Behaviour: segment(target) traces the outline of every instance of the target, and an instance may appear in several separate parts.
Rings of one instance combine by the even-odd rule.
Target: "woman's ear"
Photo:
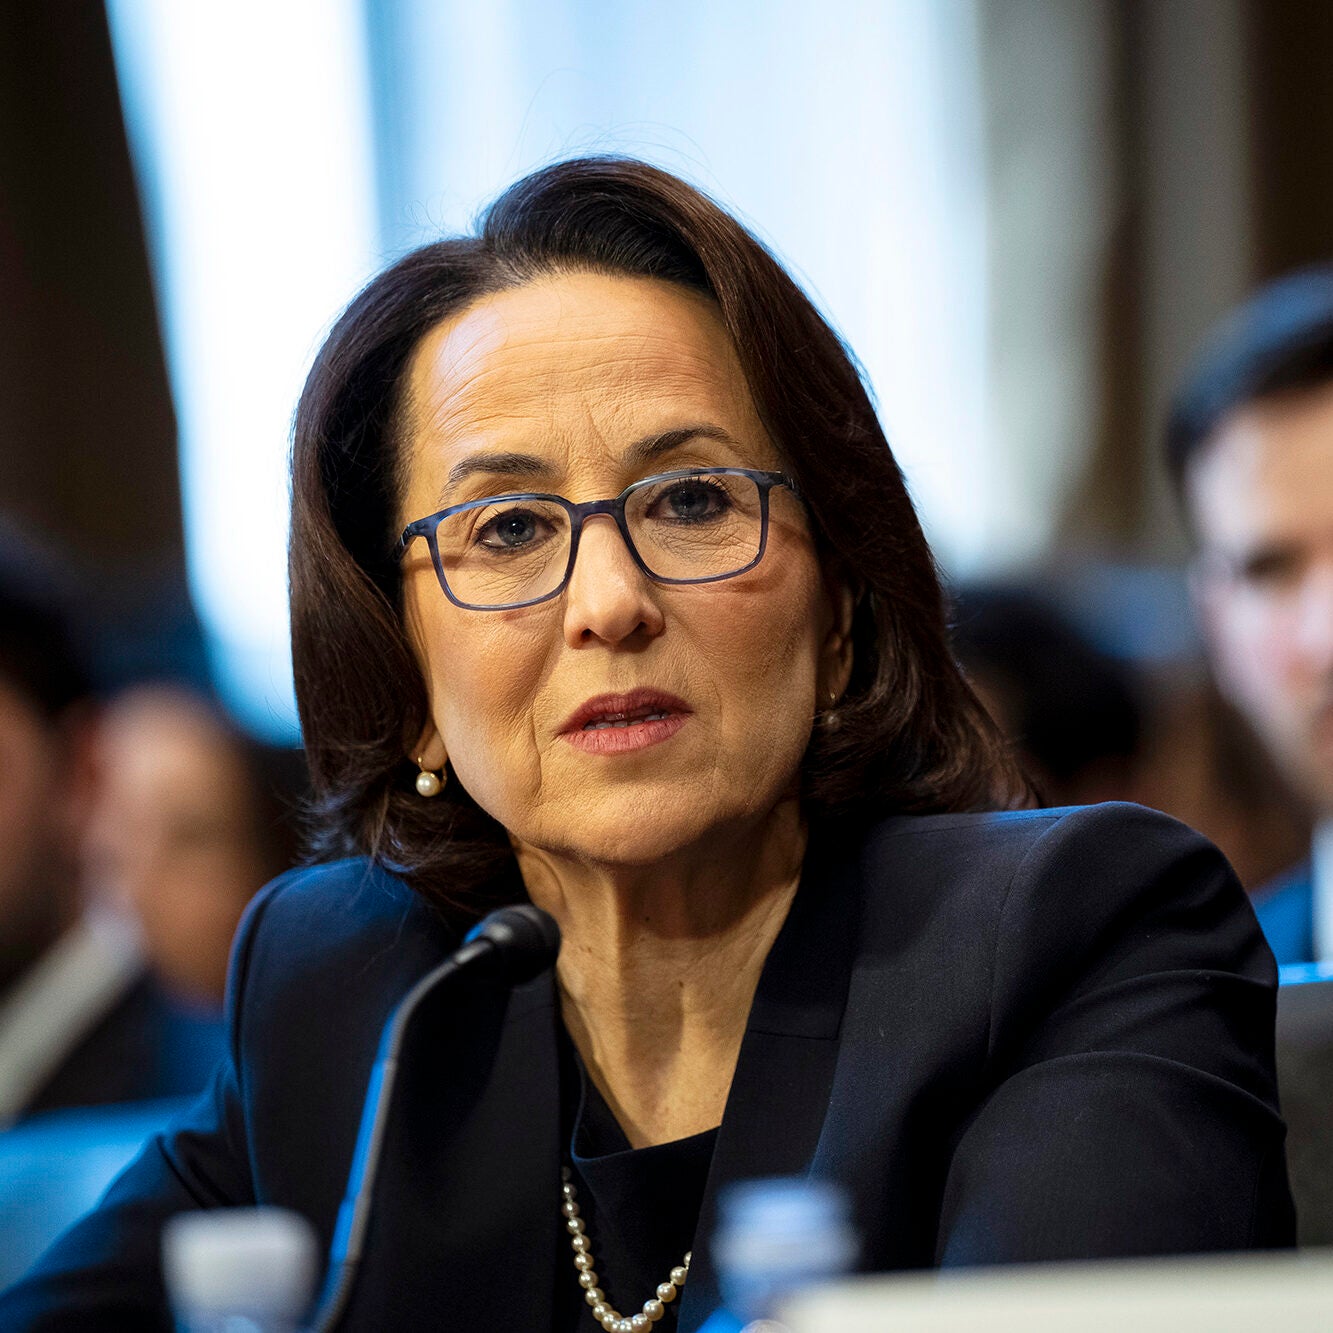
[[[433,721],[428,721],[419,736],[416,743],[408,757],[425,770],[443,770],[447,761],[447,754],[444,743]]]
[[[858,590],[838,570],[826,569],[824,575],[825,595],[831,614],[825,636],[821,669],[821,691],[828,697],[839,699],[846,689],[851,677],[853,662],[852,630],[856,606],[859,600]]]

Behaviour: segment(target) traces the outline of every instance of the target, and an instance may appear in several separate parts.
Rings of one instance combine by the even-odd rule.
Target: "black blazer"
[[[801,887],[760,979],[709,1176],[679,1327],[695,1331],[719,1298],[708,1247],[718,1186],[741,1177],[811,1172],[838,1180],[851,1192],[869,1270],[1288,1245],[1294,1237],[1272,1063],[1275,968],[1244,895],[1220,854],[1200,836],[1158,814],[1124,805],[1009,814],[889,818],[857,837],[813,834]],[[402,995],[452,949],[456,938],[397,879],[358,860],[290,873],[271,886],[249,911],[232,960],[230,1057],[189,1119],[147,1148],[105,1199],[0,1305],[0,1328],[23,1329],[167,1328],[156,1255],[161,1220],[178,1209],[271,1202],[300,1210],[330,1242],[381,1030]],[[514,990],[441,988],[415,1013],[385,1135],[365,1261],[350,1300],[347,1328],[536,1329],[547,1328],[555,1281],[573,1280],[558,1215],[557,1001],[551,972]]]

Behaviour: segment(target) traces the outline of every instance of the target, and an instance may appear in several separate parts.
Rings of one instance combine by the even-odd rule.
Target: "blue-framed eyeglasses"
[[[777,486],[797,492],[793,481],[781,472],[731,468],[677,470],[637,481],[614,498],[576,504],[558,495],[523,493],[488,497],[453,506],[409,523],[399,538],[399,560],[415,538],[425,538],[444,595],[461,608],[485,611],[527,607],[556,597],[569,585],[585,520],[601,514],[613,518],[636,565],[651,579],[664,584],[702,584],[733,577],[754,568],[762,559],[767,543],[770,491]]]

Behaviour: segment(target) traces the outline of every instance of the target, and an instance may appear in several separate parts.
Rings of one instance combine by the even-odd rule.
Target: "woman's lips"
[[[666,740],[677,733],[691,715],[688,706],[677,697],[657,690],[642,689],[625,693],[601,695],[588,700],[572,714],[561,729],[562,737],[577,749],[590,754],[618,754],[641,750]]]

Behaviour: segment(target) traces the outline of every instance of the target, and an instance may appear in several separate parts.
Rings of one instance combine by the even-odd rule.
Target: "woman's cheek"
[[[442,688],[443,715],[436,713],[452,770],[482,808],[503,821],[506,811],[531,800],[541,781],[540,757],[537,751],[534,691],[523,671],[486,670],[484,662],[479,669],[455,674]]]

